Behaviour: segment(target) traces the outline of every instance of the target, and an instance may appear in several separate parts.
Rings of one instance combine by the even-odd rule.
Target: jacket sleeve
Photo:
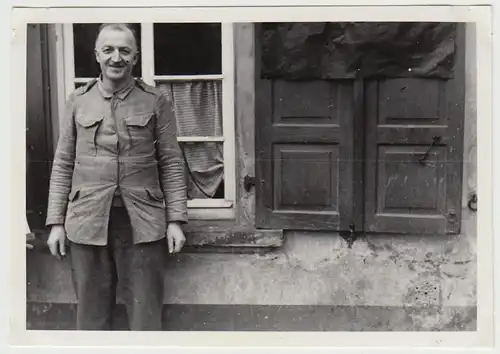
[[[60,133],[53,163],[49,187],[48,206],[46,222],[46,226],[58,224],[64,224],[68,199],[71,188],[72,178],[75,160],[75,151],[76,135],[74,119],[74,94],[71,94],[66,104],[64,116],[61,123]]]
[[[187,223],[188,219],[187,210],[187,188],[183,163],[181,152],[177,138],[178,134],[177,129],[177,125],[172,105],[164,96],[160,94],[157,102],[155,134],[157,141],[157,152],[159,167],[159,174],[166,204],[167,222],[175,222]]]

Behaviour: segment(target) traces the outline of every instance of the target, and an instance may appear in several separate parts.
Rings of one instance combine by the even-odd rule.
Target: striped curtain
[[[166,98],[173,102],[178,128],[178,133],[180,137],[223,136],[222,117],[222,87],[220,81],[189,81],[187,82],[174,82],[157,85]],[[201,198],[212,198],[223,180],[224,165],[223,160],[223,143],[203,143],[181,143],[189,169],[196,183],[192,179],[189,173],[185,173],[188,178],[188,195],[190,199]]]

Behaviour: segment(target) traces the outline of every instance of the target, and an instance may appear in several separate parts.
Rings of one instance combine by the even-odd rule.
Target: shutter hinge
[[[244,187],[246,192],[249,192],[251,188],[255,186],[256,184],[256,177],[251,176],[247,175],[244,178],[244,183],[243,181]]]

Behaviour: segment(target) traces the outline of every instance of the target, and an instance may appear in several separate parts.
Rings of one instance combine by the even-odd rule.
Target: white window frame
[[[224,199],[196,199],[188,200],[188,213],[190,218],[201,219],[223,219],[235,217],[236,188],[235,118],[234,110],[235,104],[234,92],[235,88],[234,69],[234,31],[232,23],[221,23],[222,75],[178,75],[173,76],[155,75],[154,58],[154,23],[141,23],[141,68],[142,80],[148,84],[155,86],[157,81],[166,82],[180,80],[220,80],[222,84],[222,114],[223,136],[217,137],[179,137],[178,142],[223,142],[224,178]],[[57,46],[57,60],[63,67],[58,77],[58,97],[66,99],[59,99],[59,117],[63,116],[65,101],[73,91],[77,83],[85,83],[93,78],[87,78],[75,77],[73,31],[73,24],[57,24],[56,28]]]

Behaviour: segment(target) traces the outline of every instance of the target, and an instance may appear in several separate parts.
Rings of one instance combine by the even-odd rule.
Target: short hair
[[[129,31],[132,33],[136,47],[137,50],[139,50],[138,43],[137,35],[135,30],[132,26],[131,24],[123,23],[104,23],[99,26],[99,27],[97,31],[95,42],[95,48],[97,45],[97,41],[99,38],[99,36],[103,30],[108,28],[111,29],[121,31]]]

